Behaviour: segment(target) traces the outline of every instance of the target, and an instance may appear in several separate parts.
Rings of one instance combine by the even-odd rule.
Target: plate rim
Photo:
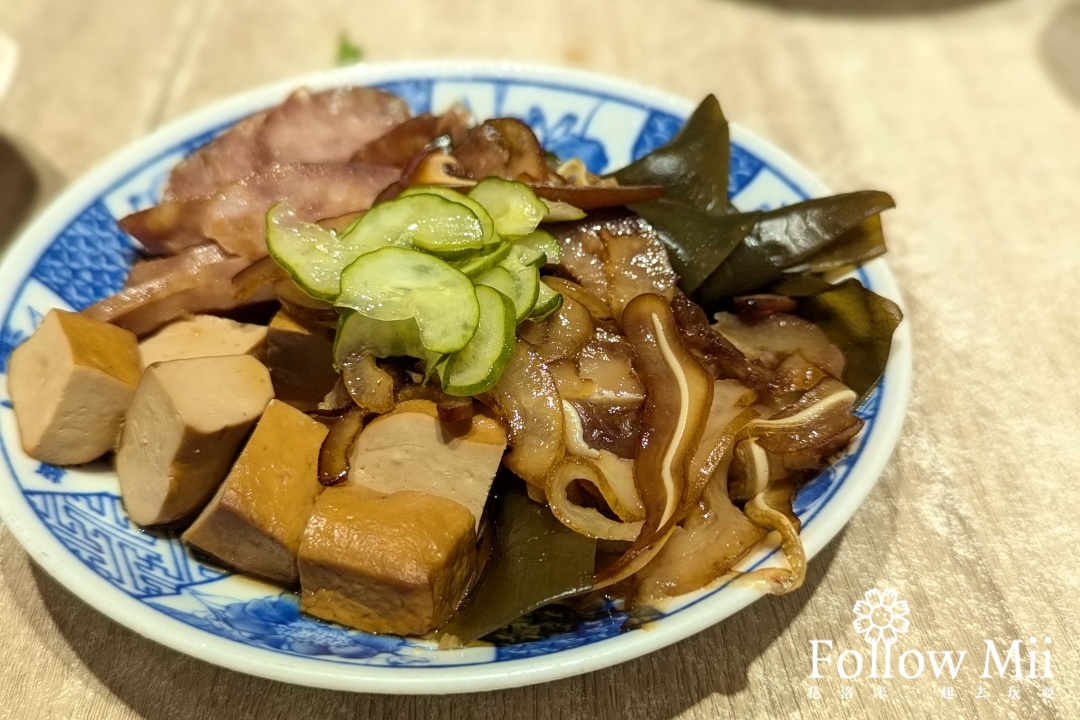
[[[554,680],[618,664],[678,642],[739,612],[762,594],[745,588],[728,587],[724,611],[674,613],[663,618],[663,631],[631,632],[547,655],[488,663],[424,668],[338,665],[247,646],[238,655],[236,642],[193,629],[181,635],[164,634],[153,626],[161,623],[161,613],[118,590],[116,599],[97,593],[82,595],[80,586],[104,582],[40,524],[32,529],[14,509],[28,502],[6,467],[0,489],[0,517],[33,560],[82,601],[143,637],[214,665],[283,682],[327,689],[404,694],[455,693],[501,689]],[[0,276],[26,277],[61,230],[108,186],[121,183],[163,150],[194,137],[209,124],[227,122],[284,99],[288,92],[305,85],[319,89],[347,84],[382,83],[421,78],[483,77],[490,79],[541,81],[623,99],[644,98],[643,105],[685,117],[695,106],[688,99],[629,80],[580,70],[525,63],[472,60],[425,60],[364,64],[296,76],[243,91],[186,114],[111,153],[49,202],[4,253]],[[909,398],[912,376],[910,319],[898,328],[888,362],[873,446],[867,446],[856,468],[860,482],[845,482],[829,500],[828,511],[802,536],[810,559],[839,533],[878,482],[896,446]],[[732,122],[732,137],[750,145],[792,178],[800,190],[813,196],[829,193],[828,187],[797,159],[754,133]],[[883,258],[863,266],[877,290],[904,306],[897,284]],[[18,300],[19,286],[4,292],[0,304],[4,308]]]

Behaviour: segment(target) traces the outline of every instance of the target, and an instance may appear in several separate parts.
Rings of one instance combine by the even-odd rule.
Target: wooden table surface
[[[248,86],[334,65],[342,32],[373,62],[421,57],[480,57],[568,65],[626,77],[693,98],[715,91],[730,117],[785,147],[839,191],[875,187],[893,192],[900,207],[888,215],[889,261],[904,291],[915,348],[915,382],[903,437],[880,482],[843,533],[813,562],[804,588],[787,597],[766,599],[687,641],[623,665],[547,685],[466,696],[401,697],[338,693],[288,686],[223,670],[155,645],[99,615],[33,565],[6,529],[0,531],[0,718],[482,718],[941,717],[1080,718],[1080,561],[1080,530],[1073,497],[1080,465],[1080,382],[1076,304],[1080,284],[1080,3],[1064,0],[548,0],[401,0],[382,3],[339,0],[1,0],[0,31],[18,47],[19,63],[0,105],[0,242],[58,189],[113,151],[170,119]],[[851,626],[853,603],[873,587],[892,587],[910,604],[910,629],[896,649],[969,652],[956,680],[936,679],[929,669],[916,679],[842,679],[834,668],[839,652],[868,649]],[[1003,649],[1020,639],[1025,676],[1029,637],[1035,650],[1051,649],[1052,678],[982,678],[987,638]],[[822,679],[811,679],[813,639],[833,641],[832,664],[820,664]]]

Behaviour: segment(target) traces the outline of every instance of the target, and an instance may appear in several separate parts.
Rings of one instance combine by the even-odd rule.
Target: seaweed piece
[[[866,222],[896,204],[889,194],[879,191],[861,191],[808,200],[769,211],[756,211],[723,219],[752,218],[752,225],[742,238],[733,242],[731,252],[692,293],[691,297],[710,310],[735,295],[747,293],[778,281],[787,269],[821,258],[820,265],[837,267],[855,262],[864,253],[864,246],[875,246],[876,238],[864,238],[865,230],[876,230],[880,239],[880,223]],[[884,252],[883,238],[880,248],[872,248],[878,254]]]
[[[501,476],[494,501],[498,503],[495,514],[494,542],[487,565],[477,584],[459,611],[439,634],[455,636],[464,645],[505,626],[520,617],[548,603],[589,590],[593,587],[596,541],[574,532],[558,521],[546,507],[530,500],[520,479]]]
[[[902,320],[902,312],[896,304],[864,287],[859,280],[852,278],[833,285],[813,275],[801,275],[788,278],[774,287],[773,292],[795,298],[798,302],[797,315],[817,324],[846,357],[842,381],[859,395],[858,403],[862,401],[883,373],[889,356],[893,333]]]
[[[661,199],[627,206],[660,231],[680,281],[679,288],[710,311],[726,303],[731,296],[750,292],[779,281],[785,272],[823,272],[870,259],[885,252],[879,214],[896,204],[884,191],[864,191],[813,199],[769,211],[737,212],[727,197],[729,161],[729,126],[714,95],[703,101],[671,141],[612,175],[621,184],[661,186],[665,192]]]
[[[653,202],[630,205],[629,209],[644,219],[657,230],[668,251],[672,266],[679,277],[679,287],[693,298],[696,291],[710,279],[743,240],[752,232],[758,216],[753,213],[718,216],[692,207],[662,199]]]
[[[819,274],[856,266],[884,254],[886,249],[880,214],[875,214],[845,233],[831,244],[796,265],[785,268],[785,273],[812,273]]]
[[[699,105],[670,142],[610,175],[621,185],[663,186],[665,195],[658,200],[632,204],[627,207],[659,230],[671,257],[673,267],[680,277],[680,288],[689,293],[696,289],[727,256],[752,227],[751,219],[738,217],[736,208],[729,202],[727,193],[730,155],[729,126],[716,97],[710,94]]]
[[[736,212],[727,197],[730,146],[728,124],[716,97],[710,93],[699,105],[670,142],[610,175],[621,185],[659,185],[665,188],[664,199],[658,202],[688,206],[712,215],[722,215]]]

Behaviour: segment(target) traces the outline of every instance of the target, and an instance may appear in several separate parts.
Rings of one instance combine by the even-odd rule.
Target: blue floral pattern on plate
[[[161,611],[183,622],[215,635],[242,643],[295,655],[314,657],[326,656],[340,659],[374,661],[392,665],[422,664],[428,662],[425,657],[408,653],[409,643],[400,637],[360,633],[329,623],[315,622],[300,613],[298,596],[287,593],[245,601],[237,601],[196,592],[191,592],[203,607],[197,612],[181,611],[162,604],[155,604]]]
[[[549,123],[542,109],[534,106],[527,114],[524,120],[534,131],[545,149],[561,159],[580,158],[591,173],[602,174],[608,167],[609,162],[603,143],[588,136],[588,130],[593,117],[592,113],[581,120],[575,113],[568,113]]]
[[[188,627],[242,645],[302,657],[367,665],[409,665],[419,667],[480,664],[543,656],[608,639],[624,631],[626,616],[610,606],[589,617],[571,619],[547,608],[497,635],[494,651],[467,650],[468,658],[433,661],[430,645],[400,638],[375,636],[316,621],[300,614],[295,595],[274,592],[247,598],[229,584],[243,581],[193,559],[176,536],[142,531],[126,518],[114,479],[26,461],[9,421],[1,437],[5,462],[24,499],[38,519],[69,553],[120,593]],[[680,117],[623,97],[549,82],[470,76],[458,78],[418,78],[382,83],[382,87],[402,95],[416,112],[437,111],[435,95],[461,93],[467,106],[502,109],[540,92],[544,100],[527,102],[516,114],[534,127],[547,148],[561,157],[581,156],[592,172],[604,172],[641,156],[669,140],[683,122]],[[4,309],[0,335],[0,371],[5,371],[9,353],[27,336],[50,305],[61,304],[77,310],[120,289],[135,254],[135,245],[116,225],[110,207],[140,209],[158,198],[165,176],[160,166],[162,158],[180,157],[213,138],[224,127],[209,127],[173,145],[116,181],[75,215],[48,245]],[[778,202],[793,202],[807,197],[800,187],[751,151],[733,143],[729,191],[737,204],[742,190],[767,180]],[[843,485],[861,451],[861,444],[807,485],[795,504],[806,527]],[[623,135],[595,126],[603,113],[619,115]],[[881,394],[880,387],[862,409],[871,432]],[[0,413],[10,413],[10,403],[3,401]]]

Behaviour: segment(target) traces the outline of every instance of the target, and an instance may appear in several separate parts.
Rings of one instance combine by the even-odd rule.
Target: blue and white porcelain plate
[[[4,378],[0,385],[0,516],[33,558],[66,587],[106,615],[147,637],[185,653],[242,672],[297,684],[356,691],[399,693],[441,693],[485,690],[542,682],[619,663],[678,641],[723,619],[760,597],[756,592],[729,582],[678,598],[644,628],[626,629],[626,617],[616,611],[578,620],[543,613],[498,644],[445,652],[427,642],[361,633],[301,616],[294,594],[198,563],[174,536],[141,530],[126,517],[115,474],[106,463],[64,469],[34,461],[22,452]],[[31,334],[49,308],[80,309],[120,288],[136,252],[134,242],[119,230],[114,219],[155,203],[169,170],[177,161],[240,118],[279,102],[302,84],[316,89],[355,84],[380,86],[404,96],[415,112],[438,111],[462,101],[479,117],[514,115],[531,124],[546,147],[562,157],[581,156],[594,174],[616,169],[669,140],[694,107],[692,102],[620,80],[554,68],[458,61],[356,66],[259,89],[225,101],[176,122],[129,147],[74,184],[41,215],[10,250],[0,269],[0,373],[5,373],[10,351]],[[910,341],[906,323],[897,334],[886,376],[860,411],[867,427],[853,447],[800,492],[796,503],[808,555],[813,556],[842,528],[875,483],[897,440],[910,386]],[[773,207],[828,193],[827,187],[787,155],[743,129],[733,125],[730,194],[743,209]],[[880,294],[899,299],[889,268],[879,259],[859,270],[861,280]],[[779,562],[776,553],[765,549],[744,563],[743,568]]]

